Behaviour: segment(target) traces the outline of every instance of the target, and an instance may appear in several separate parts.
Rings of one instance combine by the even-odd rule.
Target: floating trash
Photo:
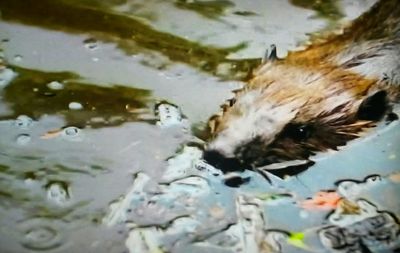
[[[16,126],[21,129],[29,129],[33,124],[33,119],[25,115],[22,115],[18,116],[14,123],[15,125]]]
[[[336,209],[341,199],[341,196],[336,192],[331,192],[321,191],[316,193],[314,197],[312,199],[308,199],[300,202],[300,207],[307,210],[315,210],[313,211],[322,210],[327,210]]]
[[[64,84],[61,83],[57,81],[53,81],[49,83],[48,82],[47,87],[53,90],[62,90],[64,88]]]
[[[267,252],[271,251],[272,252],[282,252],[282,245],[285,244],[290,237],[288,232],[275,230],[268,230],[265,234],[265,240],[263,244],[264,248],[268,249],[270,251],[265,251]]]
[[[128,249],[130,253],[145,253],[149,252],[154,253],[164,253],[160,246],[161,243],[159,239],[161,233],[154,227],[149,228],[145,228],[135,229],[130,232],[125,244]]]
[[[16,142],[17,144],[23,146],[23,145],[27,145],[31,140],[31,136],[28,134],[22,134],[18,136],[17,135]]]
[[[146,184],[150,181],[150,177],[143,173],[137,173],[135,177],[133,184],[131,188],[124,197],[122,197],[116,202],[110,204],[110,211],[108,215],[103,219],[103,223],[107,224],[109,226],[122,223],[127,220],[127,216],[126,212],[129,208],[133,197],[141,194]]]
[[[81,103],[77,102],[70,102],[68,106],[70,108],[68,109],[75,110],[79,110],[83,109],[83,107]]]
[[[338,187],[337,188],[337,192],[344,197],[350,200],[355,201],[361,193],[369,188],[374,186],[382,181],[382,178],[378,175],[372,175],[365,178],[364,181],[348,180],[344,180],[337,182]]]
[[[8,85],[17,75],[14,71],[8,68],[3,68],[5,69],[0,69],[0,88],[2,88]]]
[[[158,126],[163,127],[168,127],[178,125],[182,125],[184,124],[184,120],[181,112],[179,108],[175,105],[166,102],[162,102],[158,104],[157,103],[155,112],[159,119],[157,123]]]
[[[376,252],[370,248],[377,248],[388,247],[394,243],[398,238],[400,227],[394,215],[386,211],[380,211],[373,205],[365,200],[360,200],[356,202],[359,207],[359,214],[339,214],[340,210],[330,215],[329,219],[333,225],[322,229],[319,232],[319,236],[322,243],[325,247],[343,252]]]
[[[216,177],[222,175],[221,171],[216,169],[202,160],[202,152],[199,148],[190,146],[184,146],[183,150],[178,154],[172,158],[168,159],[168,165],[162,177],[162,182],[169,182],[186,177],[193,174],[197,174],[206,176],[211,175]]]

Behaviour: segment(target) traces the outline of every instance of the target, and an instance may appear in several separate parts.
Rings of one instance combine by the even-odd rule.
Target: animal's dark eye
[[[305,124],[295,124],[289,123],[284,129],[282,133],[283,137],[286,137],[291,138],[297,141],[301,141],[305,140],[311,136],[313,129],[313,127],[309,125]]]

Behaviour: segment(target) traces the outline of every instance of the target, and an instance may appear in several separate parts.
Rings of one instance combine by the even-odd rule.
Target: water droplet
[[[99,58],[95,57],[93,57],[92,60],[94,62],[98,62],[99,60]]]
[[[75,127],[68,127],[64,129],[64,131],[65,135],[70,136],[75,136],[79,134],[80,130],[79,128]]]
[[[68,109],[75,110],[79,110],[83,109],[82,103],[81,105],[79,102],[70,102],[68,106],[70,108]]]
[[[60,90],[64,88],[64,85],[62,83],[55,81],[53,81],[47,84],[48,88],[55,90]]]
[[[20,55],[15,55],[14,57],[14,61],[17,62],[18,62],[22,61],[23,57]]]
[[[93,38],[90,38],[86,39],[82,42],[84,42],[84,46],[88,49],[90,50],[94,50],[98,49],[98,45],[96,40]]]
[[[23,134],[19,135],[16,139],[16,143],[19,145],[27,145],[31,140],[31,136],[27,134]]]
[[[27,129],[31,127],[33,123],[33,120],[29,117],[25,115],[21,115],[19,116],[18,116],[14,123],[16,126],[22,129]]]
[[[64,182],[52,182],[46,186],[47,194],[48,199],[56,204],[60,205],[64,205],[70,198],[69,189],[68,184]]]

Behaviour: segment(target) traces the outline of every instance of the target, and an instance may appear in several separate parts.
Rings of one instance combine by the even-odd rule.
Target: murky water
[[[400,204],[396,197],[399,191],[398,161],[400,154],[399,124],[395,122],[335,154],[318,157],[316,165],[298,176],[284,179],[271,177],[272,185],[257,173],[245,171],[241,177],[249,179],[241,188],[226,187],[221,172],[201,161],[201,131],[208,118],[219,110],[219,105],[233,96],[231,91],[242,86],[270,44],[277,44],[279,57],[302,45],[312,36],[355,18],[370,7],[374,1],[283,1],[279,0],[263,1],[217,0],[213,1],[161,0],[55,0],[0,0],[0,47],[1,51],[0,72],[0,252],[259,252],[327,252],[331,249],[354,249],[367,248],[375,252],[388,252],[398,244]]]

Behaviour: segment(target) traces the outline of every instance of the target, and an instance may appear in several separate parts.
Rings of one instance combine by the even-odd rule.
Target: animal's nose
[[[228,158],[219,152],[215,150],[206,150],[203,154],[203,159],[209,164],[220,170],[225,173],[229,172],[240,171],[244,171],[245,167],[237,158]]]

